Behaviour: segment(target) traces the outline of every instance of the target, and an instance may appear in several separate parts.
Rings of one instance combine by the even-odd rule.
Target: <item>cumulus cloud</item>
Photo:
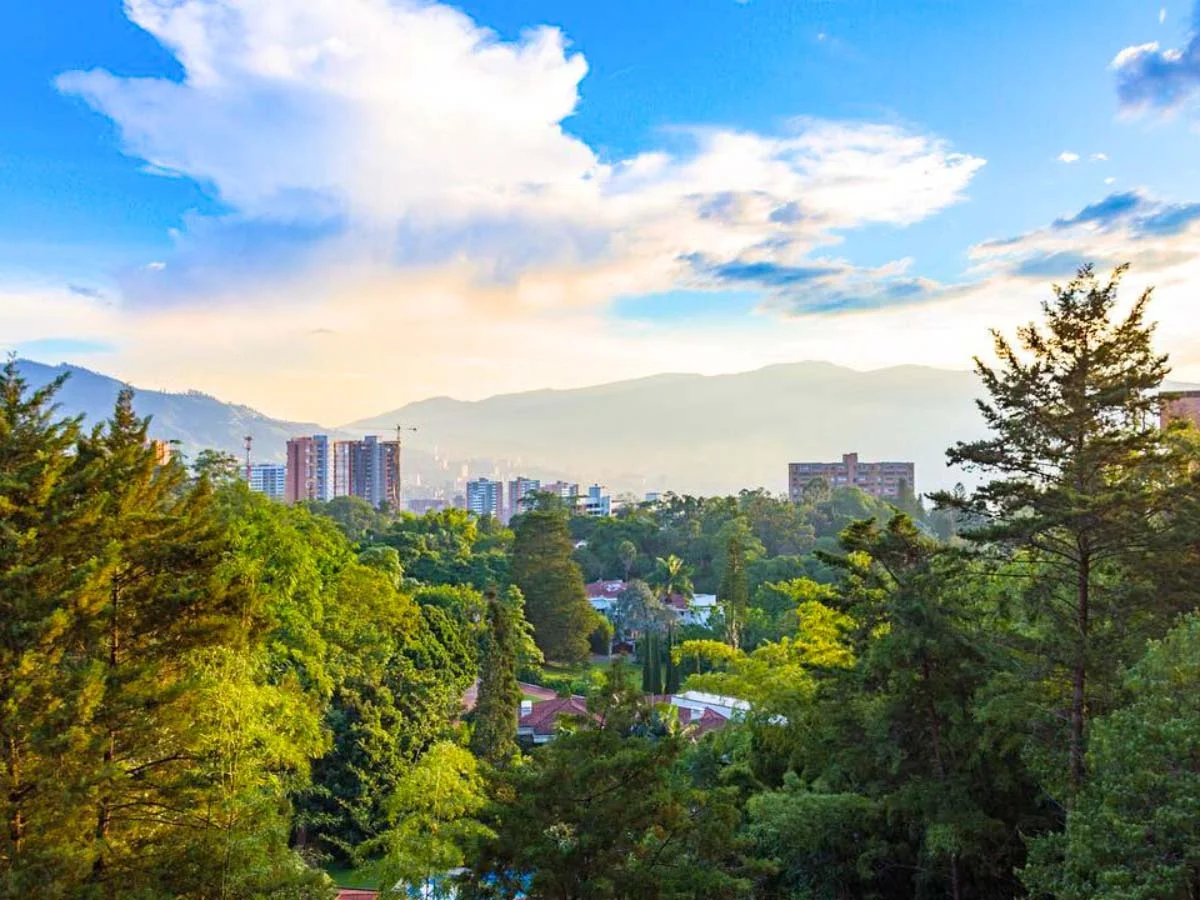
[[[613,160],[570,132],[588,65],[556,29],[536,28],[504,40],[453,8],[414,0],[127,0],[130,17],[172,51],[184,70],[181,80],[130,78],[102,71],[67,73],[58,84],[115,121],[126,150],[154,171],[198,180],[224,203],[221,215],[188,217],[176,233],[174,252],[119,275],[121,295],[113,304],[65,290],[0,293],[0,333],[15,343],[45,337],[46,321],[70,323],[76,333],[117,349],[94,363],[147,387],[200,388],[294,418],[348,421],[410,399],[446,392],[469,397],[552,384],[565,387],[676,369],[718,373],[808,356],[868,367],[913,361],[960,366],[971,352],[986,351],[988,326],[1008,327],[1031,316],[1047,277],[1059,277],[1084,260],[1122,262],[1132,250],[1148,275],[1184,279],[1196,254],[1197,209],[1130,192],[1114,194],[1028,234],[974,247],[964,279],[950,284],[923,278],[909,259],[860,266],[833,250],[855,228],[917,223],[961,200],[983,161],[913,127],[799,118],[767,133],[717,127],[668,129],[657,149]],[[716,323],[633,323],[606,315],[611,298],[682,287],[758,292],[766,315]],[[1182,324],[1195,316],[1172,310]]]
[[[59,89],[79,96],[117,123],[127,152],[161,172],[188,176],[208,186],[231,210],[221,217],[188,221],[167,267],[127,273],[123,285],[130,304],[200,301],[253,286],[305,268],[469,272],[474,285],[509,285],[512,301],[603,303],[605,291],[663,290],[691,273],[682,259],[697,252],[726,263],[784,246],[790,258],[838,240],[842,231],[871,223],[910,224],[958,201],[984,160],[955,151],[942,139],[889,125],[797,119],[773,135],[718,128],[672,130],[670,149],[610,161],[568,131],[588,65],[556,28],[532,28],[515,41],[504,40],[451,7],[412,0],[325,0],[283,5],[271,0],[129,0],[129,17],[173,51],[185,71],[182,80],[120,77],[101,70],[65,73]]]
[[[1198,0],[1193,15],[1192,29],[1185,44],[1178,48],[1162,49],[1157,41],[1127,47],[1119,52],[1110,65],[1116,71],[1118,99],[1123,110],[1130,112],[1153,110],[1163,112],[1177,109],[1194,96],[1200,88],[1200,0]],[[1160,16],[1160,24],[1165,18],[1165,9]]]
[[[1060,162],[1070,164],[1078,161],[1080,158],[1079,154],[1069,151],[1064,151],[1055,158]]]

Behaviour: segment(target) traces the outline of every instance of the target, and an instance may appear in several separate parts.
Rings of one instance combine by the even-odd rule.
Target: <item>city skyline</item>
[[[781,360],[823,359],[865,370],[909,361],[959,369],[989,347],[988,326],[1011,330],[1080,262],[1133,263],[1128,292],[1159,285],[1152,313],[1181,380],[1200,380],[1200,325],[1190,307],[1200,280],[1200,193],[1196,6],[1130,0],[885,9],[864,0],[836,4],[722,0],[581,6],[326,0],[269,7],[260,0],[71,0],[7,9],[0,41],[0,72],[9,88],[0,118],[0,171],[8,201],[0,212],[0,330],[4,348],[38,360],[76,362],[140,384],[233,397],[280,417],[336,423],[432,395],[474,398],[510,391],[591,384],[666,371],[734,372]],[[538,346],[513,366],[512,347]],[[579,365],[581,341],[595,365]]]

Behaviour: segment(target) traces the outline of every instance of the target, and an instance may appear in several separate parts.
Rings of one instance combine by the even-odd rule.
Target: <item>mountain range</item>
[[[462,478],[463,472],[502,477],[517,475],[605,484],[614,491],[674,490],[681,493],[712,494],[759,486],[784,491],[788,461],[833,460],[850,451],[864,459],[909,460],[916,464],[917,490],[925,492],[970,479],[946,466],[944,452],[953,442],[981,436],[984,426],[973,402],[982,392],[973,373],[909,365],[861,372],[822,362],[800,362],[729,375],[667,374],[570,390],[538,390],[469,401],[440,397],[414,402],[385,413],[333,428],[272,418],[253,409],[197,392],[137,391],[135,404],[139,414],[152,416],[151,435],[179,442],[185,454],[212,447],[242,456],[244,435],[253,435],[255,460],[282,461],[289,436],[324,432],[338,438],[390,433],[397,423],[416,425],[417,432],[405,435],[406,496],[419,498]],[[107,416],[122,382],[108,376],[66,364],[51,366],[21,359],[19,369],[31,384],[43,385],[64,372],[70,375],[58,399],[63,411],[94,422]]]

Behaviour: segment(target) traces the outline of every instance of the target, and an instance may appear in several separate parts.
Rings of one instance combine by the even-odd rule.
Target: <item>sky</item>
[[[475,0],[464,5],[379,0],[18,0],[0,11],[0,349],[43,361],[81,364],[150,389],[199,389],[283,417],[337,425],[436,394],[471,399],[508,391],[593,384],[662,372],[732,373],[783,361],[826,360],[864,370],[911,363],[963,369],[990,347],[989,328],[1012,331],[1085,261],[1104,271],[1128,261],[1124,296],[1155,286],[1152,312],[1179,379],[1200,380],[1200,8],[1131,0],[654,0]]]

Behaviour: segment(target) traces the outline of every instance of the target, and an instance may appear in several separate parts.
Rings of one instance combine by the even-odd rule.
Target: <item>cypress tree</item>
[[[502,600],[493,589],[487,596],[487,629],[482,640],[479,683],[470,748],[476,756],[498,766],[507,764],[517,752],[516,736],[518,713],[522,695],[517,676],[520,637],[518,624],[521,600],[519,591],[511,587]]]

